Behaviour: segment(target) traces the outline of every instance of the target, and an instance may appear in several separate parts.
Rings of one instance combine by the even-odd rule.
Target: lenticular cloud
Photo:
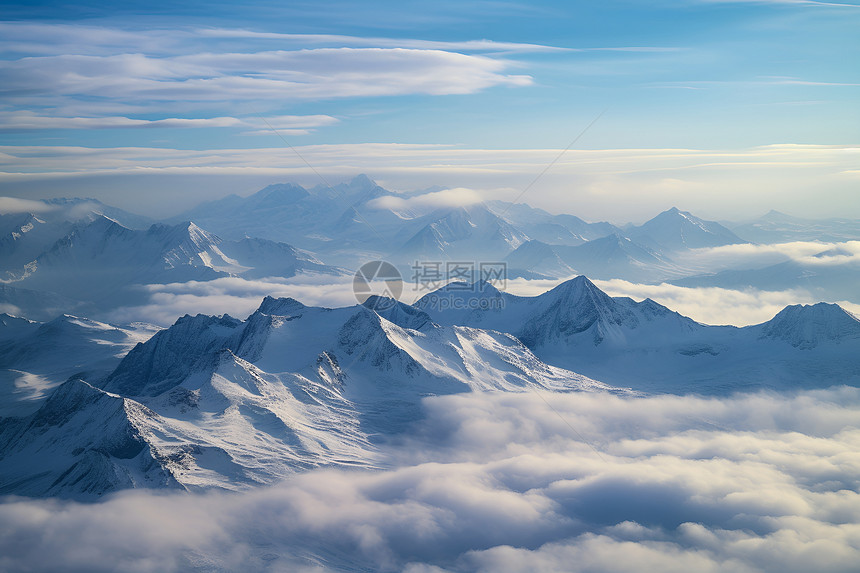
[[[238,494],[162,494],[132,490],[95,504],[9,498],[0,507],[0,569],[11,571],[60,569],[72,571],[295,570],[522,571],[851,571],[860,558],[860,390],[847,388],[785,396],[759,394],[717,399],[672,396],[629,398],[596,394],[472,394],[425,399],[426,417],[409,437],[387,446],[390,469],[373,473],[318,469],[279,485]]]

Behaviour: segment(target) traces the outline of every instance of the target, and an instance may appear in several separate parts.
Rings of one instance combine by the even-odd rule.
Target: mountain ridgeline
[[[620,226],[498,201],[451,204],[442,189],[396,195],[361,175],[334,187],[273,184],[246,198],[235,195],[203,204],[173,220],[156,222],[86,199],[45,201],[34,213],[0,213],[0,494],[94,499],[122,489],[245,490],[318,467],[379,468],[387,463],[380,451],[423,418],[425,398],[470,392],[586,392],[633,396],[652,393],[722,395],[748,391],[798,390],[860,384],[860,320],[834,303],[788,306],[765,323],[744,327],[704,325],[653,301],[610,296],[588,278],[729,288],[804,289],[822,299],[858,303],[858,238],[851,220],[809,221],[772,213],[751,224],[717,223],[673,207],[641,225]],[[309,305],[289,297],[267,297],[244,319],[230,316],[222,305],[252,301],[235,315],[244,317],[259,300],[251,293],[350,285],[356,266],[371,259],[390,261],[404,272],[417,262],[471,261],[506,265],[507,279],[550,279],[554,287],[535,297],[515,296],[481,280],[444,280],[413,304],[372,295],[362,304],[336,308]],[[803,243],[804,256],[788,255],[797,245],[763,248],[751,242],[765,236],[808,240],[814,232],[839,244]],[[768,250],[768,265],[714,266],[697,261]],[[166,329],[139,322],[117,325],[112,318],[162,311],[170,317]],[[179,315],[167,301],[205,300],[208,314]]]
[[[76,374],[56,388],[31,415],[3,418],[0,430],[0,493],[89,499],[124,488],[241,489],[276,481],[298,471],[319,466],[374,467],[378,441],[403,430],[421,417],[421,397],[472,391],[526,391],[530,388],[550,390],[630,393],[542,362],[514,336],[494,331],[433,323],[426,314],[411,307],[394,306],[381,314],[364,306],[333,309],[306,306],[292,299],[267,299],[244,321],[227,316],[187,316],[131,349],[111,374],[94,384]]]
[[[209,315],[186,316],[133,347],[108,375],[76,373],[40,398],[28,397],[18,414],[0,421],[0,493],[89,499],[124,488],[241,489],[273,482],[305,469],[324,466],[376,467],[379,443],[406,430],[422,416],[422,397],[465,392],[584,391],[634,395],[638,392],[724,394],[747,390],[828,387],[834,382],[860,385],[860,321],[836,305],[790,306],[764,324],[742,328],[703,325],[654,302],[609,297],[585,277],[576,277],[537,297],[518,297],[499,291],[487,283],[451,284],[409,305],[373,296],[363,305],[335,309],[307,306],[294,299],[269,297],[246,319]],[[64,359],[101,346],[104,339],[127,345],[128,333],[70,318],[61,324],[40,326],[6,318],[6,327],[33,337],[85,328],[103,333],[68,350]],[[63,350],[44,362],[64,363]],[[456,295],[461,304],[439,302]],[[4,361],[15,352],[7,343]]]
[[[0,309],[37,320],[50,320],[62,312],[106,320],[115,309],[148,305],[153,285],[207,282],[231,277],[282,280],[311,275],[348,276],[362,261],[389,260],[409,277],[416,262],[479,261],[505,264],[508,278],[563,279],[578,275],[653,284],[669,282],[678,286],[774,290],[802,289],[818,300],[859,302],[860,260],[855,246],[857,226],[846,220],[808,221],[773,212],[751,224],[720,224],[672,207],[639,226],[586,221],[571,214],[553,214],[526,205],[496,201],[447,205],[434,198],[436,191],[401,194],[389,192],[364,175],[338,185],[307,188],[294,184],[273,184],[247,197],[233,195],[203,204],[169,220],[156,223],[89,199],[52,200],[37,212],[0,214]],[[842,246],[822,245],[817,257],[797,258],[787,254],[760,266],[745,263],[738,268],[702,265],[696,255],[700,252],[753,252],[752,237],[774,236],[782,240],[809,239],[815,233],[843,241]]]

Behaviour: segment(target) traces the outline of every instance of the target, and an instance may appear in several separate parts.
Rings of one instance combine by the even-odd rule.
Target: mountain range
[[[451,282],[410,305],[372,295],[362,306],[315,308],[289,298],[268,298],[244,321],[225,314],[184,316],[167,329],[139,323],[117,326],[103,321],[106,312],[151,302],[145,286],[322,276],[323,280],[344,280],[359,261],[379,256],[405,269],[415,261],[493,261],[507,264],[508,278],[566,279],[575,275],[677,285],[777,289],[801,287],[823,299],[853,300],[859,271],[852,242],[763,268],[712,271],[692,263],[698,252],[757,248],[754,237],[810,238],[815,231],[847,241],[856,239],[851,221],[811,222],[772,212],[750,227],[703,220],[673,207],[641,225],[590,223],[573,216],[498,201],[442,206],[434,197],[444,189],[421,194],[392,194],[364,176],[333,186],[271,185],[248,197],[234,196],[206,203],[176,219],[159,223],[86,199],[44,201],[34,212],[0,214],[0,493],[90,499],[128,487],[238,490],[277,481],[298,471],[321,466],[374,468],[381,465],[380,446],[422,418],[422,398],[462,392],[585,391],[722,395],[747,390],[818,389],[836,384],[860,385],[860,321],[837,304],[791,305],[765,323],[746,327],[704,325],[648,299],[641,301],[607,295],[585,276],[576,276],[535,297],[519,297],[498,290],[486,281]]]
[[[687,287],[715,287],[738,290],[755,289],[777,291],[791,289],[803,289],[819,300],[838,300],[855,301],[860,300],[860,290],[858,280],[860,276],[860,257],[851,253],[842,256],[845,260],[835,264],[827,260],[834,257],[832,251],[827,249],[805,260],[790,260],[761,268],[745,269],[733,269],[712,273],[669,279],[670,284]]]
[[[194,489],[242,489],[278,480],[303,469],[328,465],[375,467],[377,443],[420,418],[420,401],[423,396],[472,391],[624,391],[539,361],[519,340],[508,334],[467,327],[435,325],[423,311],[397,303],[382,305],[370,298],[375,310],[362,306],[333,309],[306,306],[294,300],[266,298],[256,312],[243,321],[227,316],[186,316],[133,348],[106,378],[76,374],[55,389],[33,414],[0,419],[0,493],[90,499],[112,491],[132,487]]]
[[[7,271],[15,271],[32,261],[73,230],[76,225],[85,225],[100,217],[108,217],[119,222],[129,228],[140,229],[150,226],[154,221],[102,203],[94,199],[72,198],[74,199],[54,199],[42,201],[38,212],[21,212],[0,214],[0,273]]]
[[[834,380],[853,385],[860,383],[860,320],[837,305],[824,303],[788,307],[766,323],[747,327],[713,326],[698,323],[648,299],[638,302],[626,297],[611,298],[582,275],[536,297],[520,297],[501,292],[488,283],[452,283],[419,299],[414,305],[440,324],[470,326],[512,333],[545,362],[612,384],[649,392],[723,394],[742,390],[829,387]]]
[[[771,210],[764,215],[750,222],[742,223],[727,223],[726,226],[736,233],[751,241],[759,243],[776,243],[796,241],[813,241],[838,242],[856,240],[860,237],[860,221],[849,219],[842,219],[836,218],[820,220],[797,217],[785,214],[775,210]]]
[[[172,327],[154,333],[152,327],[121,328],[67,315],[44,325],[5,315],[0,316],[0,359],[3,369],[5,418],[0,419],[0,492],[33,496],[60,496],[89,499],[123,488],[242,489],[279,480],[295,472],[326,465],[377,467],[379,445],[420,419],[422,397],[472,391],[573,391],[725,394],[750,389],[796,389],[860,383],[860,321],[836,305],[788,306],[767,323],[743,328],[703,325],[654,302],[609,297],[585,277],[576,277],[537,297],[519,297],[501,292],[488,283],[452,283],[410,305],[371,296],[363,305],[341,308],[309,307],[293,299],[267,297],[247,319],[202,315],[181,317]]]
[[[597,279],[623,278],[635,282],[659,282],[685,275],[689,272],[675,263],[671,259],[620,234],[614,233],[605,237],[594,239],[577,246],[550,245],[539,241],[528,241],[505,257],[509,278],[566,278],[579,273]]]
[[[76,225],[70,233],[58,240],[47,250],[15,272],[8,272],[4,302],[29,313],[29,309],[42,303],[38,298],[23,296],[27,292],[49,293],[66,313],[80,310],[103,313],[114,308],[146,303],[146,292],[140,289],[140,285],[206,281],[232,276],[251,278],[272,277],[293,277],[301,273],[319,273],[338,276],[348,271],[324,264],[311,254],[283,243],[254,238],[226,242],[190,222],[172,225],[154,224],[145,230],[132,230],[103,215],[97,215],[84,224]]]
[[[505,263],[508,278],[564,279],[577,275],[652,284],[667,282],[680,286],[771,290],[804,289],[818,300],[860,302],[860,294],[854,286],[860,279],[860,264],[854,250],[837,257],[827,255],[832,246],[823,244],[819,261],[788,258],[774,265],[710,268],[697,259],[699,251],[729,247],[744,248],[757,231],[783,240],[821,236],[857,239],[852,221],[807,221],[772,212],[748,226],[705,220],[673,207],[641,225],[616,226],[606,222],[590,223],[569,214],[552,214],[529,206],[496,201],[448,207],[427,199],[442,189],[412,194],[392,194],[364,175],[347,182],[307,189],[295,184],[273,184],[245,198],[235,195],[205,203],[169,221],[157,223],[88,199],[46,200],[35,212],[0,214],[0,311],[37,320],[50,320],[62,313],[107,319],[112,309],[149,304],[150,290],[145,285],[212,281],[224,277],[288,279],[309,274],[346,276],[362,262],[379,258],[394,263],[405,277],[413,276],[412,267],[416,261],[452,262],[457,261]]]

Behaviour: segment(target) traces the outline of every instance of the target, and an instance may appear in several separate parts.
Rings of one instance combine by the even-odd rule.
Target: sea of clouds
[[[851,387],[794,394],[756,394],[717,398],[685,396],[624,397],[581,393],[468,394],[424,399],[424,420],[386,446],[389,469],[367,472],[323,468],[305,473],[283,483],[241,493],[189,493],[125,492],[97,503],[7,498],[0,504],[0,570],[9,571],[41,570],[166,572],[183,570],[304,571],[330,570],[451,571],[729,571],[818,572],[856,571],[860,549],[860,390]]]

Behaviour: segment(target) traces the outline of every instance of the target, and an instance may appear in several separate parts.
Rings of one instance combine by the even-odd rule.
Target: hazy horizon
[[[403,571],[410,573],[630,572],[849,573],[860,563],[860,182],[860,0],[631,0],[270,1],[5,2],[0,19],[0,570],[12,572]]]
[[[395,192],[436,186],[474,189],[485,198],[511,199],[529,187],[524,200],[531,205],[592,220],[641,221],[673,205],[711,219],[750,219],[771,209],[814,217],[860,217],[857,77],[852,65],[860,49],[856,33],[860,5],[852,2],[688,0],[680,3],[439,3],[416,10],[393,2],[328,3],[325,11],[305,4],[276,9],[263,2],[242,5],[133,3],[120,9],[96,1],[73,7],[51,0],[34,5],[11,5],[0,27],[0,98],[0,195],[27,198],[85,196],[158,218],[231,193],[248,194],[270,183],[293,181],[311,185],[364,172]]]

